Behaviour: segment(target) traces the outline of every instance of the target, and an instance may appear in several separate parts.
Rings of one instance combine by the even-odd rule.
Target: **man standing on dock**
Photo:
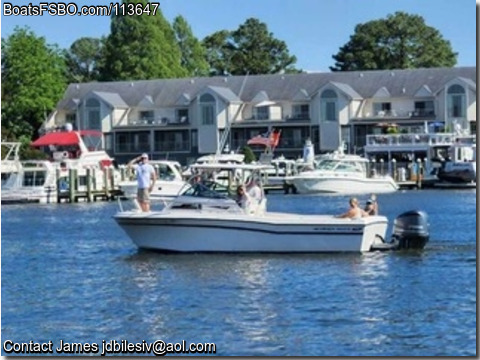
[[[148,163],[148,155],[145,153],[138,157],[134,158],[128,163],[128,167],[132,167],[134,163],[137,163],[136,172],[138,186],[137,191],[137,200],[143,212],[150,212],[150,194],[152,191],[156,181],[156,174],[155,170],[152,165]]]

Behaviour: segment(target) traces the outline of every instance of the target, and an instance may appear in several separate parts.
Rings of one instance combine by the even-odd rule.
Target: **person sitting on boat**
[[[146,212],[150,211],[150,194],[152,191],[157,178],[155,170],[152,165],[148,163],[148,155],[144,153],[139,157],[134,158],[128,163],[128,167],[132,167],[134,163],[137,163],[136,174],[138,186],[137,189],[137,200],[140,206],[142,211]]]
[[[359,218],[368,216],[368,214],[362,209],[358,206],[358,202],[357,198],[354,197],[349,200],[350,209],[346,212],[342,214],[335,216],[338,218],[342,218],[359,219]]]
[[[368,215],[378,215],[378,205],[377,201],[376,196],[375,194],[372,194],[370,198],[367,201],[364,210]]]
[[[250,196],[246,190],[244,185],[241,185],[237,187],[237,198],[236,202],[241,208],[247,212],[250,209],[251,205],[251,200]]]

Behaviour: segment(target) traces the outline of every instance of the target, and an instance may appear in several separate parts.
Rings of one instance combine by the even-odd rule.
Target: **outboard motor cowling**
[[[428,241],[429,239],[429,231],[428,216],[424,211],[413,210],[400,214],[394,221],[392,236],[393,243],[397,244],[397,249],[423,249]]]

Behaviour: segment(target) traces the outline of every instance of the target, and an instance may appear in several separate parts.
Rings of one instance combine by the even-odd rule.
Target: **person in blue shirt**
[[[137,190],[137,200],[139,204],[142,211],[146,212],[150,212],[150,194],[152,191],[155,184],[157,178],[155,170],[152,165],[148,161],[148,155],[144,153],[140,156],[135,158],[129,162],[128,166],[131,167],[133,163],[137,163],[136,172],[137,181],[138,185]]]

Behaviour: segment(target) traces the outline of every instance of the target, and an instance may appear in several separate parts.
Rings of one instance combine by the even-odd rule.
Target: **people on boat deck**
[[[344,218],[359,219],[359,218],[368,216],[368,215],[364,210],[359,207],[357,198],[354,197],[349,200],[349,204],[350,206],[349,210],[342,214],[335,216],[339,218]]]
[[[142,211],[146,212],[150,211],[150,194],[152,191],[155,184],[157,178],[155,170],[152,165],[148,161],[148,155],[144,153],[144,154],[131,160],[128,164],[129,167],[132,167],[134,163],[137,163],[136,173],[137,181],[137,200],[139,204]]]
[[[246,190],[244,185],[241,185],[237,187],[237,203],[243,210],[248,211],[251,205],[251,200],[250,196]]]
[[[364,210],[368,215],[378,215],[378,204],[375,193],[374,195],[373,193],[370,198],[367,201]]]

